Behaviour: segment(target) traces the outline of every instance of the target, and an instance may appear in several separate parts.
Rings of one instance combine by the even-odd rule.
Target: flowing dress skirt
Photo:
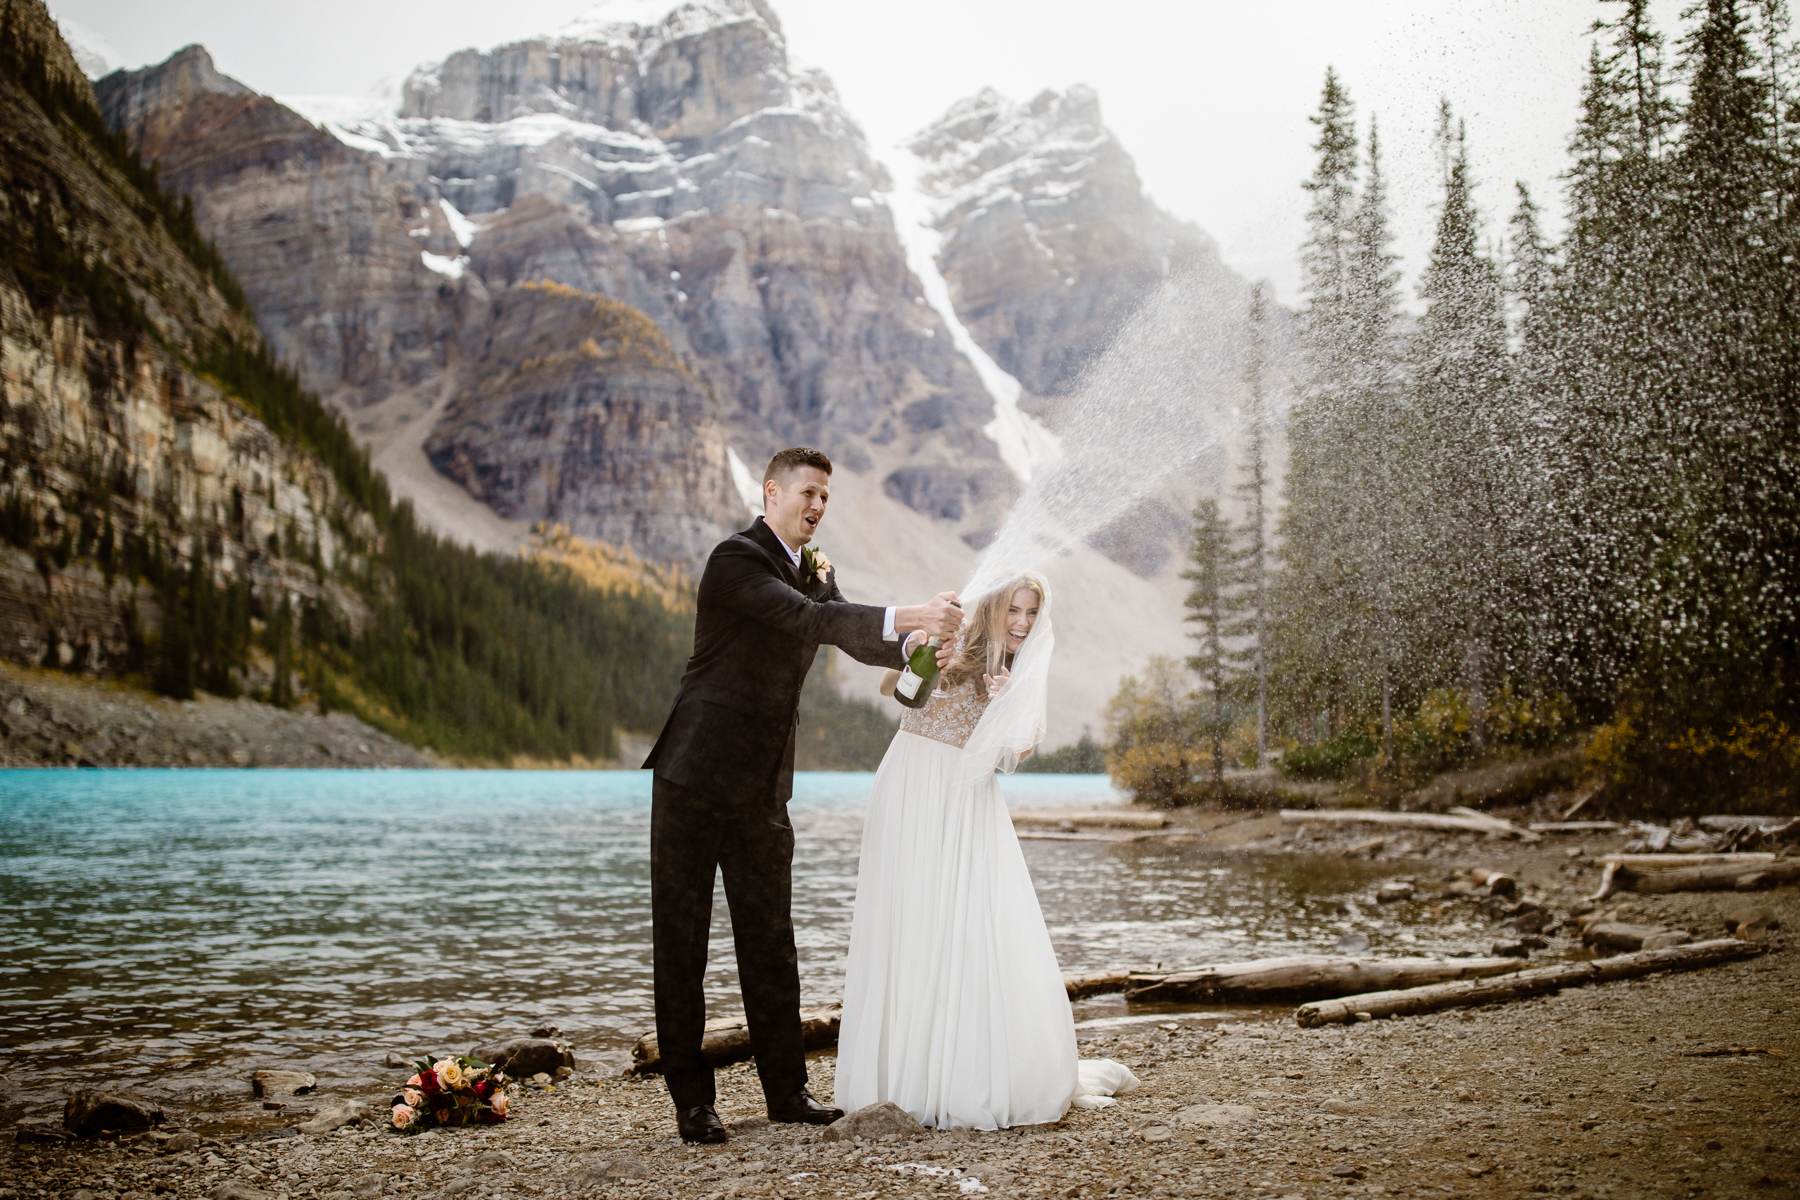
[[[972,784],[961,781],[959,747],[902,731],[895,736],[876,774],[863,836],[837,1060],[835,1103],[848,1111],[889,1100],[932,1127],[990,1129],[1060,1120],[1072,1103],[1107,1103],[1092,1097],[1128,1090],[1138,1082],[1127,1069],[1106,1059],[1079,1065],[1070,1002],[1017,837],[993,776]]]

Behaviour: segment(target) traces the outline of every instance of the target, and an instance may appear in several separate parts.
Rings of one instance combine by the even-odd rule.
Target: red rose
[[[419,1090],[428,1097],[439,1093],[441,1088],[435,1071],[428,1068],[419,1073],[418,1077],[419,1083]]]
[[[493,1085],[491,1081],[486,1079],[481,1079],[475,1085],[475,1093],[480,1099],[486,1100],[493,1090]]]

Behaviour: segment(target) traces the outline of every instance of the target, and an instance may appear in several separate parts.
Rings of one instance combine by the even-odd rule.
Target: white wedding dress
[[[972,777],[963,750],[985,707],[971,683],[933,693],[922,709],[908,710],[876,774],[863,837],[839,1040],[835,1100],[846,1111],[889,1100],[932,1127],[988,1129],[1058,1121],[1072,1105],[1098,1108],[1139,1082],[1126,1067],[1110,1060],[1078,1061],[1071,1006],[1019,843],[992,769]]]

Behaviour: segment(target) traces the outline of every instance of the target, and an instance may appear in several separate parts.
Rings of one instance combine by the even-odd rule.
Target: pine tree
[[[1595,21],[1592,32],[1613,34],[1613,53],[1604,60],[1607,72],[1622,81],[1614,90],[1615,102],[1631,157],[1649,161],[1656,158],[1676,117],[1675,106],[1667,99],[1664,88],[1663,38],[1651,25],[1648,12],[1649,0],[1604,0],[1608,5],[1622,8],[1615,21]]]
[[[1378,693],[1384,760],[1393,762],[1393,705],[1398,633],[1394,608],[1396,469],[1400,375],[1398,256],[1393,252],[1377,124],[1371,119],[1364,184],[1352,222],[1352,245],[1349,266],[1349,350],[1352,364],[1348,390],[1345,450],[1362,475],[1345,497],[1354,520],[1353,594],[1357,608],[1366,616],[1356,671],[1362,687]]]
[[[1318,112],[1308,119],[1320,132],[1313,148],[1319,156],[1312,177],[1302,185],[1312,198],[1307,218],[1308,234],[1302,250],[1310,350],[1323,374],[1336,364],[1329,360],[1340,351],[1337,329],[1344,318],[1348,299],[1352,217],[1355,199],[1357,146],[1353,103],[1332,68],[1327,69]]]
[[[1188,622],[1196,626],[1197,651],[1186,663],[1198,675],[1211,711],[1207,722],[1214,786],[1222,786],[1224,766],[1223,738],[1230,725],[1226,692],[1236,673],[1237,661],[1225,643],[1238,633],[1241,584],[1230,526],[1221,515],[1217,499],[1203,498],[1194,511],[1188,566],[1181,574],[1191,585],[1185,601]]]
[[[1268,476],[1266,446],[1268,349],[1266,288],[1260,282],[1251,289],[1247,312],[1245,375],[1247,442],[1245,457],[1246,476],[1237,489],[1246,506],[1246,524],[1242,563],[1252,641],[1250,653],[1256,688],[1256,760],[1259,767],[1266,763],[1268,752],[1268,702],[1269,680],[1268,650],[1270,593],[1269,588],[1270,558],[1267,542],[1267,508]]]
[[[270,694],[270,702],[282,708],[292,707],[295,697],[293,678],[293,611],[290,597],[284,592],[268,627],[267,636],[273,660],[273,676]]]
[[[1305,307],[1302,316],[1303,379],[1301,397],[1288,416],[1289,464],[1279,530],[1284,568],[1270,600],[1274,617],[1268,645],[1273,675],[1280,680],[1280,708],[1302,736],[1328,734],[1334,713],[1340,713],[1348,687],[1344,652],[1358,617],[1353,604],[1346,602],[1352,532],[1345,497],[1353,485],[1355,463],[1345,454],[1343,402],[1352,359],[1350,279],[1357,157],[1353,105],[1335,72],[1328,69],[1318,112],[1311,119],[1319,131],[1316,168],[1304,187],[1311,197],[1307,238],[1302,250]]]
[[[1506,293],[1513,316],[1510,322],[1513,342],[1523,353],[1542,345],[1546,335],[1541,327],[1548,317],[1545,308],[1554,280],[1550,249],[1543,237],[1538,210],[1524,181],[1515,181],[1516,205],[1508,224]]]
[[[182,576],[175,571],[166,571],[159,589],[161,624],[153,686],[159,693],[178,699],[192,699],[195,693],[195,654],[194,637],[187,600],[182,584]]]
[[[1466,139],[1458,126],[1436,236],[1419,288],[1426,308],[1412,342],[1412,405],[1408,412],[1402,510],[1414,514],[1399,575],[1409,645],[1407,677],[1413,686],[1458,682],[1468,696],[1475,716],[1474,737],[1481,744],[1491,658],[1501,627],[1514,609],[1508,594],[1512,564],[1508,537],[1514,490],[1505,465],[1523,430],[1512,412],[1506,378],[1506,333],[1499,276],[1479,250],[1479,229],[1470,189]]]

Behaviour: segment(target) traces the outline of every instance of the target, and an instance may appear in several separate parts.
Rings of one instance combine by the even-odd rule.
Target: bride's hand
[[[957,635],[953,635],[941,644],[936,651],[937,664],[940,672],[948,667],[950,663],[956,656],[958,644]]]
[[[998,697],[1010,680],[1010,669],[1003,667],[997,675],[983,674],[982,679],[990,702]]]

